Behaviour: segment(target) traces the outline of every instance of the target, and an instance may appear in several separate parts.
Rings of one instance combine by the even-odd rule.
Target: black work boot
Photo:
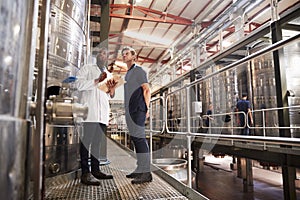
[[[147,173],[143,173],[138,176],[131,181],[132,184],[140,184],[148,182],[151,182],[152,180],[152,174],[149,172],[145,172]]]
[[[126,178],[136,178],[143,173],[133,172],[131,173],[126,175]]]
[[[90,185],[99,186],[100,184],[100,182],[99,181],[95,179],[91,173],[86,173],[82,175],[81,178],[81,183],[86,185]]]
[[[111,175],[106,174],[101,172],[102,171],[95,171],[97,172],[92,172],[92,174],[95,178],[100,179],[113,179],[113,176]]]

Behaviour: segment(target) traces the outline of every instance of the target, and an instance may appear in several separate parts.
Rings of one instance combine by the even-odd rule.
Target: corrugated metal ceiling
[[[141,0],[110,0],[110,19],[109,38],[110,62],[121,60],[119,51],[124,46],[129,45],[136,49],[139,57],[138,63],[151,71],[169,61],[171,56],[170,52],[179,53],[189,43],[196,37],[200,38],[204,34],[206,30],[212,27],[220,20],[226,18],[233,21],[234,15],[237,11],[238,5],[243,5],[243,11],[247,11],[244,17],[244,29],[245,35],[271,19],[270,0],[237,0]],[[206,51],[210,56],[220,51],[219,36],[210,38],[206,45]],[[279,2],[278,11],[279,13],[300,1],[294,0],[283,0]],[[93,0],[91,7],[91,16],[101,16],[100,9],[99,0]],[[235,27],[232,25],[221,31],[224,38],[229,37],[235,31]],[[98,22],[91,22],[91,32],[100,32],[100,26]],[[98,36],[92,36],[93,46],[98,45],[100,40]],[[223,24],[221,24],[214,29],[220,30]],[[261,15],[262,11],[268,14]]]

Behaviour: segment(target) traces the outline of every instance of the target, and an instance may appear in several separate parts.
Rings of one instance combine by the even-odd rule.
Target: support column
[[[296,194],[295,186],[296,172],[295,168],[293,167],[282,166],[282,171],[283,185],[284,199],[287,200],[293,199],[297,199]]]
[[[101,12],[100,31],[100,46],[108,49],[108,45],[109,27],[109,22],[110,22],[109,18],[110,9],[110,5],[108,0],[102,0],[101,2],[100,0],[101,8]],[[103,134],[104,135],[101,135],[100,154],[100,165],[105,165],[110,163],[110,162],[107,158],[107,136]]]
[[[240,165],[241,177],[243,180],[243,191],[246,192],[252,192],[253,190],[253,177],[252,164],[252,160],[250,159],[244,158],[240,158]]]
[[[197,162],[196,167],[196,189],[200,189],[200,183],[199,185],[201,178],[201,177],[200,173],[203,172],[204,168],[204,161],[205,159],[204,154],[204,150],[200,148],[198,148],[197,155],[197,159],[194,161]]]
[[[100,30],[100,43],[102,44],[104,41],[107,48],[108,44],[109,29],[110,17],[110,5],[108,0],[102,0],[100,1],[101,7],[101,13]]]
[[[244,182],[244,184],[243,191],[246,192],[253,192],[253,175],[252,164],[252,160],[250,159],[246,159],[246,177],[243,182]]]
[[[232,156],[232,163],[230,163],[230,169],[233,170],[237,170],[237,164],[235,156]]]
[[[273,52],[274,65],[275,77],[276,89],[277,107],[287,107],[288,105],[287,85],[286,76],[286,70],[283,63],[283,49],[280,49]],[[295,182],[296,172],[295,168],[291,167],[287,167],[287,166],[283,164],[282,169],[283,185],[284,199],[288,200],[291,199],[296,199],[296,193]],[[274,21],[271,25],[272,37],[272,44],[282,40],[282,31],[281,24],[275,19],[278,19],[276,12],[277,0],[272,0],[272,17]],[[278,119],[279,127],[286,127],[290,126],[289,111],[288,109],[282,109],[278,111]],[[279,133],[280,137],[291,137],[291,133],[289,129],[279,129]],[[287,158],[287,164],[288,162],[288,156]]]

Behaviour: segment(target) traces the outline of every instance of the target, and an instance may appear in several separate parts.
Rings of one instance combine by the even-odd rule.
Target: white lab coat
[[[80,102],[84,105],[88,105],[88,114],[87,118],[84,122],[99,122],[108,125],[109,119],[109,114],[110,108],[109,103],[110,95],[97,88],[98,85],[95,85],[94,80],[100,76],[101,72],[97,65],[93,64],[87,64],[80,69],[77,73],[77,80],[75,83],[77,88],[80,93]],[[108,77],[112,75],[108,71],[107,70]]]

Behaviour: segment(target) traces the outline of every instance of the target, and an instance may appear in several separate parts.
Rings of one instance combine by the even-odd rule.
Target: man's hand
[[[107,76],[107,74],[108,73],[105,72],[101,73],[99,77],[96,79],[95,80],[95,84],[102,82]]]
[[[113,79],[109,79],[111,80],[108,80],[106,84],[109,89],[110,90],[115,88],[118,82]]]
[[[107,85],[108,89],[107,93],[109,93],[111,98],[113,98],[115,94],[115,89],[118,82],[113,79],[108,80],[106,83],[106,87]]]

